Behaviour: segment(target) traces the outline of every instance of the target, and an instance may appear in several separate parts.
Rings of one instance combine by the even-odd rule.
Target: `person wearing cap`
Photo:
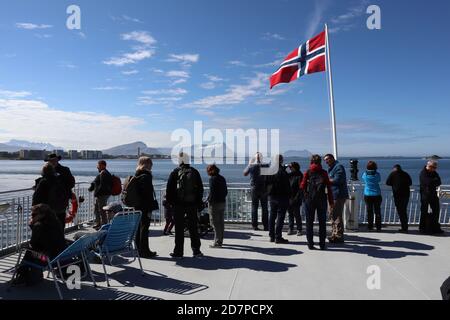
[[[437,189],[441,184],[441,179],[436,170],[438,166],[436,161],[430,159],[427,164],[420,174],[420,184],[421,206],[421,215],[419,228],[420,232],[441,233],[442,231],[439,226],[440,204]],[[432,213],[428,214],[428,208],[430,205]],[[430,226],[427,228],[427,223]]]
[[[63,226],[65,226],[65,222],[66,212],[69,202],[72,196],[72,190],[75,185],[75,179],[71,172],[71,170],[67,167],[63,166],[58,162],[63,158],[59,155],[54,154],[56,153],[52,153],[47,156],[48,157],[44,160],[54,167],[56,174],[62,185],[64,189],[65,200],[67,204],[64,210],[55,213],[60,221],[61,221]]]
[[[398,232],[407,233],[408,231],[408,220],[407,209],[410,197],[410,187],[412,184],[412,180],[410,176],[407,172],[403,171],[401,166],[397,163],[393,168],[393,169],[388,178],[385,185],[391,186],[393,191],[394,201],[401,224],[401,228]]]

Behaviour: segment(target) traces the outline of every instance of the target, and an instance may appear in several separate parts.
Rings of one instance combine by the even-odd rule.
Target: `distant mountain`
[[[164,154],[159,149],[153,148],[148,147],[144,142],[133,142],[135,143],[126,144],[103,150],[103,153],[108,155],[115,156],[128,156],[137,155],[140,148],[140,154],[146,153],[144,154],[155,155],[160,155]]]
[[[295,150],[289,150],[283,153],[284,157],[288,158],[289,157],[306,158],[308,158],[312,156],[312,153],[307,150],[299,150],[301,151]]]
[[[49,143],[40,143],[32,142],[21,140],[17,140],[13,139],[8,142],[0,144],[0,151],[12,152],[16,152],[23,149],[32,150],[50,150],[48,151],[57,150],[61,150],[64,148],[55,146]]]

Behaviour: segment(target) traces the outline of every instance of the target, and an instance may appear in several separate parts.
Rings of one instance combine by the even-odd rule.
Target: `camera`
[[[358,174],[359,170],[358,169],[358,165],[359,161],[356,159],[352,159],[348,162],[350,162],[350,166],[351,180],[354,181],[358,181]]]

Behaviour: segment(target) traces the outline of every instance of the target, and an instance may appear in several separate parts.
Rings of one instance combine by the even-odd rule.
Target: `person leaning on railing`
[[[368,161],[367,166],[367,170],[363,173],[362,179],[365,184],[364,191],[364,199],[366,204],[368,217],[368,227],[369,231],[373,230],[373,224],[374,212],[375,214],[375,224],[377,232],[380,232],[382,227],[381,216],[381,205],[382,201],[381,190],[380,186],[381,176],[377,169],[377,164],[373,161]]]
[[[408,220],[407,209],[410,197],[410,188],[412,184],[412,180],[410,176],[407,172],[403,171],[400,165],[396,164],[393,169],[386,181],[386,185],[392,186],[393,193],[395,205],[398,213],[401,224],[401,228],[398,232],[408,233]]]
[[[436,170],[438,166],[436,161],[430,160],[420,174],[420,183],[421,205],[421,214],[419,230],[423,233],[442,233],[439,223],[440,208],[440,204],[437,189],[441,184],[441,179]],[[432,211],[429,215],[428,208],[430,206]]]

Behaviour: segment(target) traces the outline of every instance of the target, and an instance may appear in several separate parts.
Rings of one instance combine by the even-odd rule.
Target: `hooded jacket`
[[[139,177],[138,182],[138,190],[137,188],[139,199],[140,199],[139,203],[139,207],[137,209],[143,211],[141,212],[146,212],[150,211],[151,205],[154,198],[154,189],[152,179],[152,175],[150,171],[146,170],[137,170],[135,174],[136,177]]]
[[[312,173],[317,173],[322,174],[326,188],[328,201],[330,206],[334,205],[333,193],[332,192],[331,183],[329,179],[328,173],[324,170],[320,164],[311,164],[309,169],[304,175],[302,180],[300,184],[300,187],[303,191],[305,195],[305,202],[307,199],[306,195],[307,195],[308,184],[310,177]]]

